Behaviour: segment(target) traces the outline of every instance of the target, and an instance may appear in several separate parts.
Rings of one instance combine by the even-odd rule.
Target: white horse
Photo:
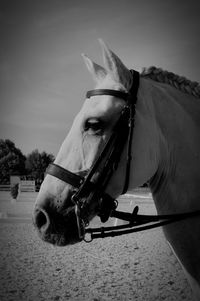
[[[169,72],[153,67],[143,71],[140,76],[140,82],[136,106],[135,123],[132,141],[132,157],[128,192],[148,181],[157,210],[159,214],[168,214],[188,212],[200,209],[200,85]],[[55,163],[66,169],[83,176],[87,173],[106,142],[117,119],[126,102],[122,99],[108,95],[97,95],[85,100],[81,110],[75,119],[71,129],[60,149],[56,158]],[[74,205],[71,200],[73,192],[73,187],[51,175],[46,175],[37,198],[33,218],[39,234],[42,239],[57,245],[65,245],[69,243],[74,243],[73,236],[73,227],[67,219]],[[200,217],[196,216],[164,227],[165,236],[183,266],[194,293],[196,300],[200,300]],[[105,67],[100,66],[90,60],[87,56],[83,55],[86,66],[96,82],[96,89],[109,89],[126,92],[134,85],[130,72],[116,55],[100,39]],[[124,182],[126,166],[126,146],[125,144],[118,167],[112,176],[106,188],[106,193],[116,199],[122,192]],[[96,207],[91,205],[88,220],[92,219],[96,213]],[[63,214],[64,220],[60,219]]]

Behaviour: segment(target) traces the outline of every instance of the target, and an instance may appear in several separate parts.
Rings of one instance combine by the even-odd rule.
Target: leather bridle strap
[[[83,181],[84,181],[84,177],[82,177],[78,175],[75,173],[73,173],[54,163],[50,164],[49,163],[48,169],[47,167],[46,173],[51,175],[71,185],[75,188],[79,188]]]
[[[108,95],[112,96],[122,99],[124,99],[126,102],[127,100],[130,96],[130,94],[125,92],[115,90],[107,89],[94,89],[96,90],[91,90],[86,93],[86,97],[89,98],[93,96],[104,95]]]
[[[130,115],[129,120],[129,131],[127,147],[127,153],[126,168],[126,172],[124,186],[122,193],[123,194],[125,194],[127,192],[129,184],[130,175],[130,171],[132,156],[132,141],[134,126],[135,110],[137,101],[137,97],[139,86],[139,80],[140,76],[138,71],[137,73],[135,70],[130,70],[130,71],[132,75],[133,83],[131,88],[129,92],[130,96],[129,100],[128,98],[129,104]]]
[[[138,214],[138,206],[136,206],[133,211],[133,213],[117,211],[112,211],[111,217],[115,217],[122,220],[130,222],[129,223],[117,226],[106,227],[94,228],[87,228],[85,232],[86,235],[89,234],[89,239],[85,237],[84,239],[86,242],[90,242],[94,239],[98,238],[113,237],[122,235],[132,233],[138,232],[155,228],[163,226],[190,218],[196,217],[200,215],[200,210],[189,212],[176,214],[162,215],[142,215]]]

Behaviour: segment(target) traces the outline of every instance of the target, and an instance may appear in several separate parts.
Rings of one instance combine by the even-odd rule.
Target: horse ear
[[[93,62],[89,57],[84,54],[82,54],[82,56],[87,67],[87,68],[92,75],[94,80],[97,82],[102,81],[105,77],[107,74],[107,73],[106,69],[105,69],[99,65]]]
[[[110,50],[102,39],[99,39],[99,41],[101,45],[103,53],[103,55],[104,63],[107,69],[108,70],[115,81],[120,82],[128,91],[131,87],[132,83],[132,78],[131,74],[129,70],[122,62],[117,55]]]

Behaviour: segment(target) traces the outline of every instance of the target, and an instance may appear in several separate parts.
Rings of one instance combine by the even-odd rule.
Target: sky
[[[84,64],[81,53],[85,53],[96,62],[102,65],[102,56],[98,38],[102,38],[115,53],[119,56],[126,66],[140,71],[142,67],[148,67],[154,65],[187,77],[192,80],[200,82],[199,54],[200,50],[200,0],[185,1],[163,0],[100,0],[53,0],[0,0],[0,139],[10,139],[26,155],[35,149],[56,155],[71,126],[74,118],[80,109],[85,98],[86,91],[94,87],[93,81]]]

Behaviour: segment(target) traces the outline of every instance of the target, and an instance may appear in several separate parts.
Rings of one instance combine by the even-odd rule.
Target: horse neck
[[[198,205],[197,199],[200,200],[200,191],[199,187],[200,177],[199,173],[200,159],[200,143],[199,139],[200,123],[199,119],[200,113],[200,100],[181,92],[176,89],[165,84],[160,84],[149,80],[149,87],[151,91],[151,95],[150,99],[152,116],[154,116],[156,126],[157,142],[156,151],[158,160],[156,162],[157,166],[156,171],[150,181],[150,187],[154,197],[158,211],[171,212],[176,212],[193,209]],[[144,101],[149,101],[146,96]]]

